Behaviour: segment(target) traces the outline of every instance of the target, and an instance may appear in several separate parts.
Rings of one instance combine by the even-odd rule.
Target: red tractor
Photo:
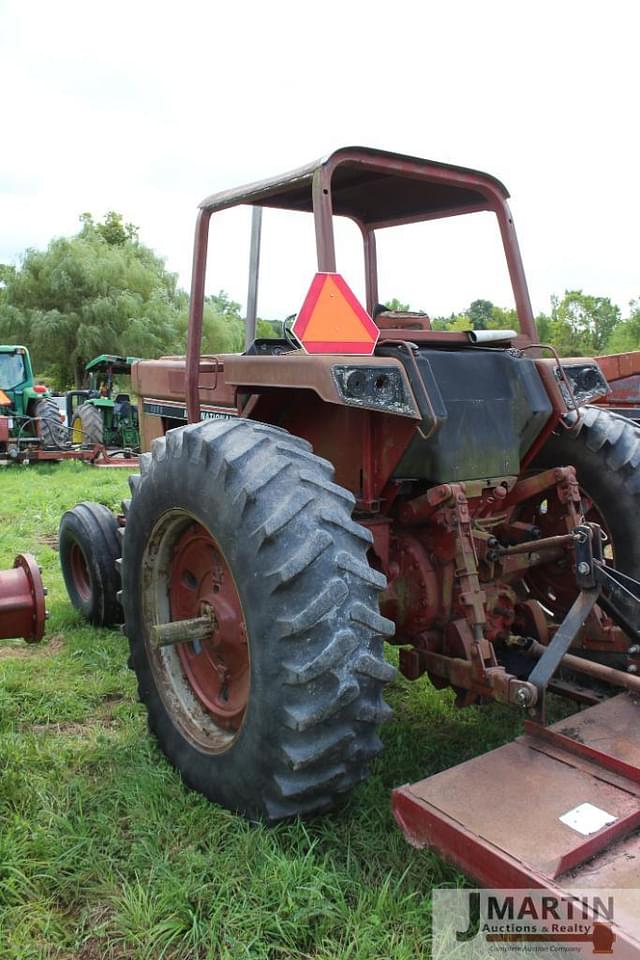
[[[494,699],[521,709],[545,736],[545,701],[550,691],[601,710],[602,688],[640,691],[640,429],[636,424],[591,403],[608,393],[607,382],[593,359],[561,361],[551,348],[539,345],[506,188],[493,177],[473,170],[364,148],[347,148],[284,176],[210,196],[200,204],[196,229],[187,357],[138,362],[132,374],[139,397],[143,455],[121,518],[84,503],[62,518],[61,557],[71,596],[93,606],[95,623],[122,619],[140,694],[159,745],[189,785],[227,808],[271,821],[329,810],[367,775],[370,761],[380,752],[379,726],[391,716],[382,694],[396,671],[384,660],[384,641],[398,646],[400,671],[413,681],[425,674],[436,687],[453,687],[459,707]],[[208,230],[212,214],[240,204],[312,213],[315,221],[317,272],[297,320],[281,339],[254,340],[255,300],[249,314],[249,346],[243,355],[201,355]],[[520,331],[440,332],[424,314],[398,313],[379,306],[375,235],[391,226],[483,211],[497,218],[519,318]],[[412,842],[431,844],[477,876],[496,878],[464,860],[468,841],[434,828],[424,790],[396,790],[395,814]],[[336,269],[334,217],[355,220],[363,237],[367,303],[360,305]],[[259,248],[254,234],[251,290],[256,291]],[[471,804],[483,809],[480,773]],[[122,592],[116,597],[112,565],[117,560]]]

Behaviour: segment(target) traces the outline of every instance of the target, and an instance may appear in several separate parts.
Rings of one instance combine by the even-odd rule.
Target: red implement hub
[[[43,586],[39,567],[34,557],[30,554],[19,554],[15,559],[13,569],[0,571],[0,639],[21,638],[30,643],[41,641],[44,634],[46,616],[45,603],[46,590]]]

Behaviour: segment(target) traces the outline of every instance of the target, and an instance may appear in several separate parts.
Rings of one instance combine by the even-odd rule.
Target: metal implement
[[[589,674],[589,669],[581,664],[580,658],[566,656],[592,610],[598,603],[632,640],[638,640],[638,630],[631,622],[640,623],[640,583],[632,578],[610,568],[605,564],[602,552],[603,534],[599,525],[592,523],[579,526],[572,534],[575,544],[576,581],[581,590],[548,647],[542,653],[538,662],[529,675],[528,681],[538,689],[538,695],[535,708],[537,720],[543,721],[545,714],[545,693],[551,679],[562,662]],[[590,673],[622,686],[621,677],[617,677],[618,671],[609,672],[608,678],[604,676],[600,665]],[[620,609],[620,603],[626,604],[628,613]],[[541,649],[538,644],[537,656]]]
[[[40,642],[44,634],[46,619],[48,615],[45,606],[46,590],[42,583],[40,570],[34,557],[30,554],[19,554],[15,559],[13,569],[0,571],[0,639],[20,638],[30,643]]]
[[[429,847],[488,888],[541,888],[555,895],[566,894],[567,889],[616,888],[616,936],[631,951],[620,956],[640,956],[640,914],[636,900],[640,846],[640,704],[635,696],[622,694],[549,727],[528,721],[523,735],[511,743],[424,780],[392,791],[393,814],[408,841],[415,847]],[[603,814],[601,827],[580,823],[586,803]]]

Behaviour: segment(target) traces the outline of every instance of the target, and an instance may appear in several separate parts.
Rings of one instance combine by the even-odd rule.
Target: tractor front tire
[[[377,728],[390,714],[381,692],[395,672],[383,659],[383,636],[393,634],[393,624],[378,612],[378,592],[385,588],[385,578],[367,564],[371,533],[351,520],[354,497],[332,482],[333,466],[313,454],[308,443],[271,426],[241,419],[200,423],[171,431],[140,459],[140,476],[130,478],[132,493],[124,536],[122,573],[125,626],[140,695],[159,745],[189,786],[227,808],[270,822],[297,815],[312,815],[331,808],[368,774],[368,763],[382,749]],[[174,643],[175,621],[210,624],[208,635]]]
[[[103,443],[104,435],[104,425],[101,409],[90,403],[84,403],[77,408],[72,421],[72,442],[91,447]]]
[[[122,610],[118,597],[120,582],[117,566],[121,551],[118,522],[111,510],[99,503],[86,501],[78,504],[63,515],[59,529],[59,549],[60,561],[67,591],[72,604],[88,622],[96,626],[111,626],[122,622]]]

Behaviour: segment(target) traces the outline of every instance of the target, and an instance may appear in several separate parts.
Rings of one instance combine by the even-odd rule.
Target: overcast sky
[[[630,299],[640,296],[638,155],[639,139],[638,47],[640,8],[638,3],[528,0],[468,2],[318,2],[121,2],[0,0],[0,74],[3,108],[0,159],[0,262],[16,262],[25,247],[44,247],[52,236],[75,233],[80,212],[116,210],[140,227],[141,239],[162,255],[188,289],[195,206],[206,194],[291,169],[348,143],[375,146],[486,170],[508,185],[535,311],[548,309],[550,295],[571,287],[610,297],[625,310]],[[485,214],[388,233],[381,241],[381,297],[396,296],[435,315],[461,310],[478,296],[509,306],[510,294],[493,222]],[[308,218],[266,211],[259,313],[272,319],[297,310],[315,269]],[[245,302],[249,218],[245,210],[222,215],[212,238],[208,286]],[[340,230],[338,267],[358,293],[363,287],[355,235]]]

